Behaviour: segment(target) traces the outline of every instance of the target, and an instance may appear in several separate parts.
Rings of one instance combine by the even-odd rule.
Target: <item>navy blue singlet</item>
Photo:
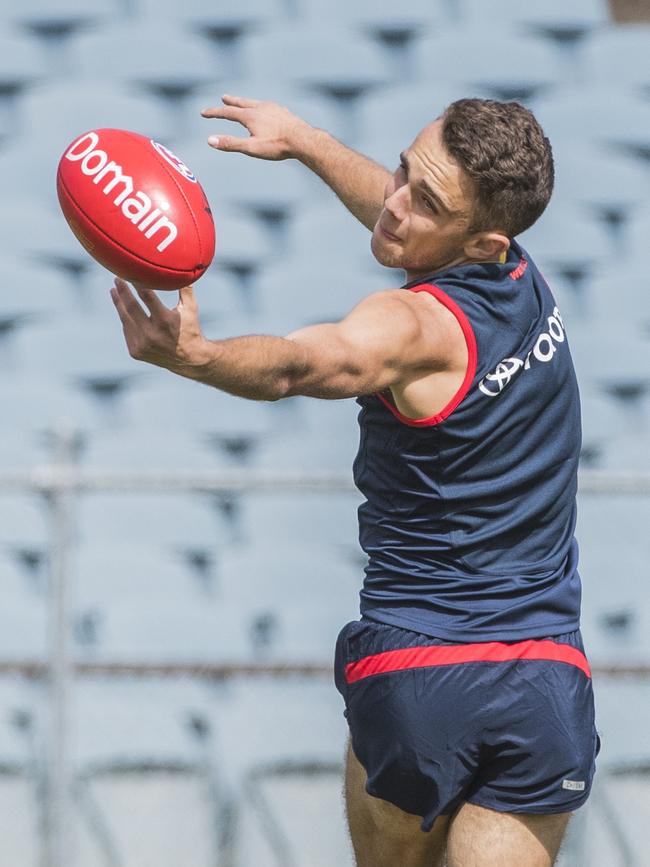
[[[510,641],[562,634],[579,628],[580,589],[575,538],[577,471],[581,439],[579,394],[563,322],[549,287],[525,251],[513,241],[505,264],[464,264],[439,272],[429,279],[405,285],[405,291],[429,291],[456,316],[467,342],[469,361],[464,383],[449,404],[434,418],[410,420],[399,414],[386,393],[359,397],[360,449],[354,465],[354,480],[367,501],[359,508],[360,542],[369,559],[361,598],[361,613],[371,619],[453,641]]]

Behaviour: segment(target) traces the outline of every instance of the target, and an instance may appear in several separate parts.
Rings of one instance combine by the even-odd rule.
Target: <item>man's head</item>
[[[401,163],[386,188],[384,208],[373,233],[372,248],[375,256],[383,265],[405,269],[410,279],[462,261],[496,261],[508,248],[510,239],[529,228],[544,211],[553,190],[553,160],[550,144],[532,113],[518,103],[476,99],[463,99],[451,104],[440,117],[422,131],[400,157]]]

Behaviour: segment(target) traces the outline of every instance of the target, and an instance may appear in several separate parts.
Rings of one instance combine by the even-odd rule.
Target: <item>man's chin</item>
[[[394,268],[403,268],[401,256],[398,251],[388,249],[379,237],[374,232],[371,239],[371,251],[374,257],[379,264],[385,267]]]

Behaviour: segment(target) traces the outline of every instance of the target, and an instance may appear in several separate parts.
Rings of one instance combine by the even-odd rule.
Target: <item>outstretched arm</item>
[[[132,357],[166,368],[178,374],[245,398],[272,401],[295,395],[335,399],[367,394],[402,384],[436,370],[446,370],[452,354],[453,337],[442,318],[436,318],[416,295],[398,290],[390,290],[367,296],[342,322],[308,327],[285,337],[249,336],[213,341],[207,340],[201,332],[196,301],[191,287],[182,289],[177,307],[169,310],[152,290],[139,287],[135,290],[147,309],[142,308],[126,282],[117,279],[111,294],[122,322],[126,342]]]
[[[386,168],[341,143],[325,131],[314,127],[276,103],[227,95],[223,95],[223,106],[205,109],[202,113],[205,118],[219,118],[238,122],[250,132],[249,137],[238,137],[226,135],[210,136],[208,142],[218,150],[237,152],[268,160],[297,159],[320,177],[336,194],[352,214],[369,229],[373,229],[383,206],[384,190],[390,174]]]

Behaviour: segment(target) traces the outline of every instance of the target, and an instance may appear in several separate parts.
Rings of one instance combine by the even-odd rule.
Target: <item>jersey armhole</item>
[[[439,287],[434,284],[421,284],[406,290],[413,292],[426,291],[447,308],[456,317],[464,336],[468,352],[468,359],[466,372],[463,381],[458,390],[444,408],[438,413],[430,417],[419,419],[412,419],[400,413],[398,409],[380,393],[375,394],[379,399],[399,421],[409,426],[416,427],[428,427],[435,426],[449,417],[460,404],[468,392],[476,373],[477,361],[477,347],[475,335],[469,319],[457,303]]]

